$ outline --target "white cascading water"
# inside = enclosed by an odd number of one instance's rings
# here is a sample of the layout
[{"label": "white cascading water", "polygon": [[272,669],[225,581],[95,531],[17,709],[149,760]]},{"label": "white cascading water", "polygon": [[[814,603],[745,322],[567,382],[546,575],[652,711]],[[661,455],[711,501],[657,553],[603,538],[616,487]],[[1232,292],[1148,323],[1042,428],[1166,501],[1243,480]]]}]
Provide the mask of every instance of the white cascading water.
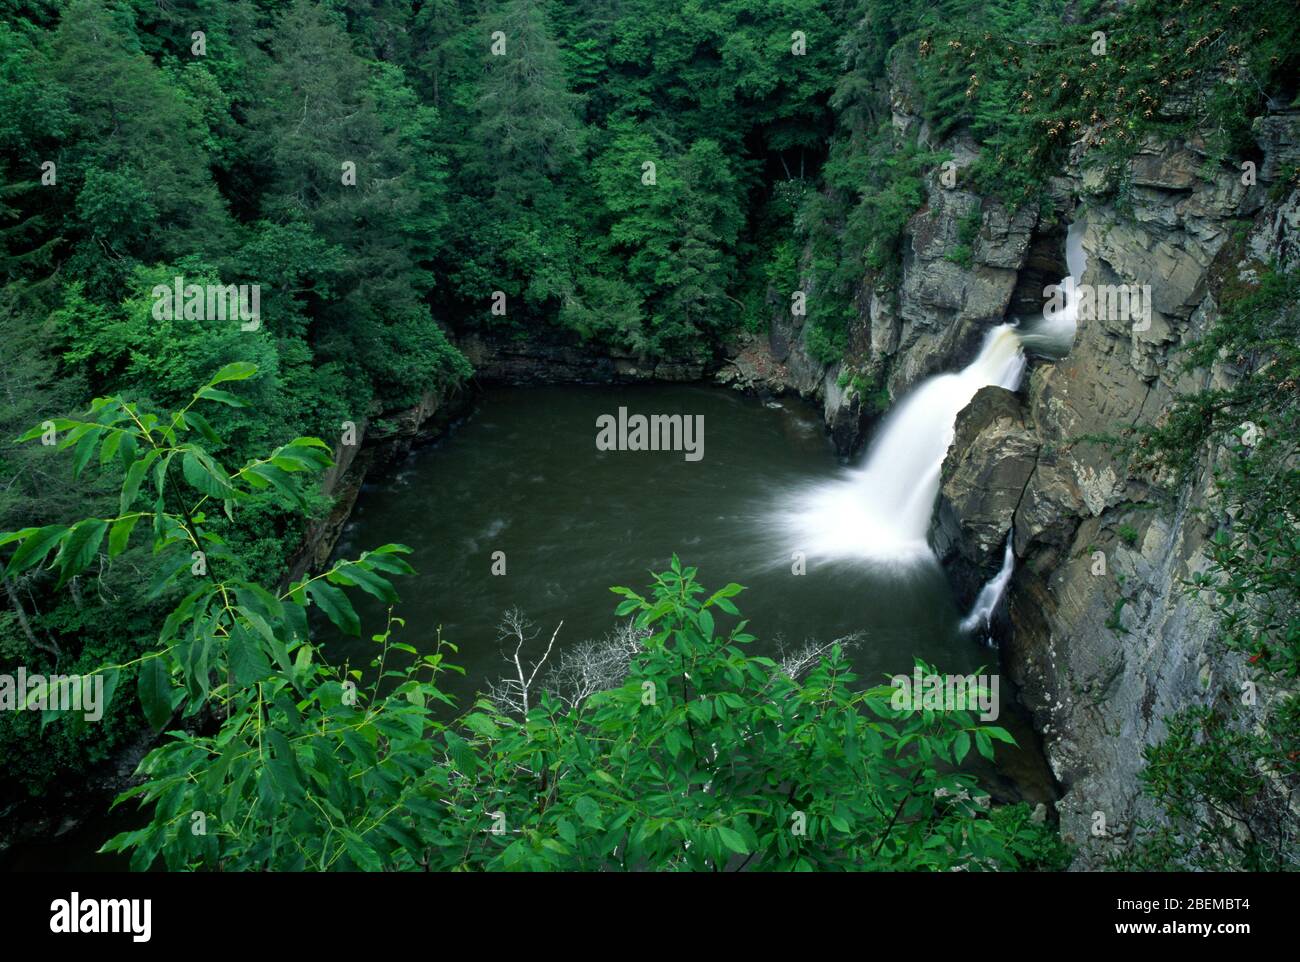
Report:
[{"label": "white cascading water", "polygon": [[[1052,314],[1046,311],[1020,334],[1019,339],[1024,349],[1053,358],[1063,358],[1072,348],[1077,329],[1079,301],[1075,293],[1087,267],[1087,256],[1082,245],[1085,221],[1078,219],[1068,226],[1066,237],[1066,261],[1069,274],[1059,284],[1064,296],[1064,308]],[[989,625],[1014,571],[1014,530],[1008,533],[1002,566],[998,573],[982,588],[969,613],[961,624],[961,631],[970,632]]]},{"label": "white cascading water", "polygon": [[970,612],[961,624],[961,631],[970,632],[990,622],[1014,570],[1014,552],[1013,548],[1014,530],[1008,534],[1002,566],[997,575],[983,586],[972,607]]},{"label": "white cascading water", "polygon": [[1058,311],[1049,314],[1046,309],[1042,315],[1031,322],[1020,335],[1021,343],[1027,350],[1053,358],[1061,358],[1070,352],[1076,332],[1078,317],[1078,299],[1075,295],[1076,287],[1086,270],[1088,259],[1082,245],[1084,221],[1081,217],[1068,227],[1066,237],[1066,260],[1069,276],[1061,280],[1059,285],[1064,295],[1064,306]]},{"label": "white cascading water", "polygon": [[[788,502],[783,521],[787,534],[813,559],[861,559],[890,563],[911,563],[935,559],[927,538],[944,460],[954,435],[956,417],[980,388],[993,384],[1016,391],[1026,364],[1024,350],[1054,358],[1064,357],[1072,347],[1077,325],[1078,301],[1074,293],[1088,263],[1082,245],[1083,221],[1070,224],[1066,238],[1066,259],[1069,275],[1059,283],[1065,296],[1063,309],[1035,319],[1022,330],[1005,323],[989,331],[975,360],[958,372],[931,376],[899,403],[882,424],[862,464],[842,477],[798,494]],[[1013,539],[1009,533],[1001,570],[981,591],[961,628],[968,632],[989,621],[1014,571]]]},{"label": "white cascading water", "polygon": [[816,487],[793,500],[785,519],[788,528],[811,558],[864,558],[886,561],[932,557],[927,538],[943,460],[952,441],[956,417],[981,387],[995,384],[1014,391],[1026,364],[1014,326],[1007,323],[990,330],[976,359],[962,371],[932,376],[901,402],[885,420],[862,465],[849,471],[845,477]]}]

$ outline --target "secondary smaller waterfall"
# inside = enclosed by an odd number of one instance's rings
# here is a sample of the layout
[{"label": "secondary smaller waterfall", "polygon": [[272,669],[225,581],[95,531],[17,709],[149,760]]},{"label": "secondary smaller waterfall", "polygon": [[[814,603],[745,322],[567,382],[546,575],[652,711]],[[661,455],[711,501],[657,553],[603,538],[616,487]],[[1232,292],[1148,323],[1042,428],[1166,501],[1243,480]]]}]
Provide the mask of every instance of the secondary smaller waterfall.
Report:
[{"label": "secondary smaller waterfall", "polygon": [[[1053,358],[1063,358],[1072,348],[1077,329],[1079,308],[1078,287],[1087,268],[1088,258],[1082,245],[1085,223],[1082,217],[1069,224],[1066,236],[1066,259],[1068,275],[1058,284],[1065,298],[1062,309],[1052,312],[1046,310],[1020,333],[1020,342],[1026,350]],[[1008,534],[1002,567],[995,577],[983,586],[970,612],[961,624],[961,629],[969,633],[989,623],[1014,571],[1013,531]]]},{"label": "secondary smaller waterfall", "polygon": [[1069,224],[1066,236],[1066,261],[1068,274],[1058,285],[1064,296],[1064,306],[1055,312],[1044,309],[1043,313],[1026,325],[1020,336],[1021,342],[1027,350],[1051,358],[1063,358],[1072,348],[1077,328],[1079,303],[1076,291],[1087,267],[1088,257],[1081,244],[1086,224],[1082,217]]},{"label": "secondary smaller waterfall", "polygon": [[1013,548],[1014,530],[1008,534],[1002,567],[996,576],[983,586],[969,614],[961,623],[961,630],[969,632],[989,623],[1011,578],[1014,568],[1014,552]]}]

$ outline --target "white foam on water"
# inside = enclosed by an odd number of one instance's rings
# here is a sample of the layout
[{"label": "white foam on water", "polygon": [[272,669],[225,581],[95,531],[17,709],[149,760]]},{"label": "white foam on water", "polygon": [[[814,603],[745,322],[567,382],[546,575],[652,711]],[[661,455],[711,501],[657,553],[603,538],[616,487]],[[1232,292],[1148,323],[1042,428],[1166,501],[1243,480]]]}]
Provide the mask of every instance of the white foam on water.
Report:
[{"label": "white foam on water", "polygon": [[[941,478],[942,465],[954,435],[956,417],[982,387],[993,385],[1016,391],[1026,366],[1025,350],[1052,357],[1064,357],[1072,347],[1077,328],[1078,300],[1074,294],[1089,262],[1082,245],[1084,222],[1078,219],[1066,231],[1066,259],[1069,275],[1060,282],[1065,301],[1062,310],[1044,313],[1022,329],[1007,323],[988,331],[977,357],[961,371],[931,376],[900,401],[882,423],[861,465],[830,481],[813,483],[793,493],[778,513],[778,527],[788,543],[812,560],[864,561],[902,570],[920,563],[936,563],[927,538]],[[983,588],[961,628],[967,632],[988,624],[1014,572],[1013,540],[1009,533],[1001,569]]]},{"label": "white foam on water", "polygon": [[864,559],[905,562],[934,557],[926,541],[931,515],[939,488],[942,463],[953,438],[956,417],[981,387],[995,384],[1014,391],[1026,365],[1014,325],[1003,324],[988,332],[979,355],[962,371],[930,377],[897,405],[884,421],[862,464],[831,481],[818,483],[794,494],[781,520],[792,543],[815,559]]}]

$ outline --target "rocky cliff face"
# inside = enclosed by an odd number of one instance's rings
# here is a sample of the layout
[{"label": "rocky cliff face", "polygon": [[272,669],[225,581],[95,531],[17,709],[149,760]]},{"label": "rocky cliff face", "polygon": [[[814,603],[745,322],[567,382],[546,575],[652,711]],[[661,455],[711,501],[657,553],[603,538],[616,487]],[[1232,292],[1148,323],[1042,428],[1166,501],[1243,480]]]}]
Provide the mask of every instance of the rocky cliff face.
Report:
[{"label": "rocky cliff face", "polygon": [[[1213,163],[1195,141],[1148,145],[1129,163],[1126,205],[1110,199],[1111,179],[1091,170],[1070,170],[1058,185],[1062,212],[1072,196],[1080,196],[1087,285],[1150,285],[1151,318],[1103,316],[1081,321],[1073,348],[1064,360],[1032,367],[1024,402],[985,390],[963,414],[945,468],[934,538],[966,590],[997,568],[1000,539],[1014,525],[1017,569],[1009,594],[1010,625],[1003,659],[1043,735],[1049,761],[1065,793],[1058,805],[1063,837],[1079,846],[1078,867],[1095,867],[1124,842],[1137,821],[1157,815],[1137,787],[1143,747],[1162,738],[1164,717],[1194,704],[1237,697],[1242,665],[1217,648],[1214,613],[1185,593],[1184,583],[1205,564],[1216,452],[1205,451],[1191,481],[1179,486],[1131,467],[1127,455],[1095,438],[1123,438],[1132,427],[1156,423],[1177,394],[1233,378],[1230,359],[1208,371],[1182,372],[1177,348],[1199,337],[1216,317],[1219,282],[1293,250],[1300,235],[1300,200],[1294,190],[1283,201],[1266,202],[1267,179],[1248,189],[1236,168]],[[1269,118],[1260,131],[1266,176],[1295,145],[1296,116]]]},{"label": "rocky cliff face", "polygon": [[[1151,317],[1102,316],[1082,320],[1067,358],[1033,363],[1020,393],[984,388],[957,420],[931,537],[965,603],[998,568],[1012,529],[1017,566],[1008,596],[1003,662],[1032,713],[1063,795],[1058,805],[1062,835],[1080,848],[1076,867],[1097,867],[1128,838],[1138,820],[1157,815],[1138,787],[1144,747],[1163,738],[1163,717],[1197,703],[1238,695],[1243,667],[1216,644],[1214,613],[1185,592],[1184,583],[1205,565],[1204,545],[1211,535],[1215,451],[1205,451],[1191,480],[1179,485],[1136,469],[1121,448],[1098,442],[1102,436],[1121,439],[1134,427],[1156,424],[1177,394],[1232,379],[1231,358],[1208,370],[1183,373],[1178,348],[1201,335],[1217,316],[1220,285],[1274,258],[1293,260],[1300,245],[1300,195],[1276,183],[1300,156],[1300,113],[1285,110],[1258,121],[1258,184],[1246,185],[1239,165],[1212,160],[1201,141],[1149,142],[1119,171],[1089,167],[1078,157],[1053,185],[1054,212],[1012,212],[973,193],[931,182],[926,206],[912,219],[898,288],[864,291],[846,363],[883,371],[894,399],[931,372],[958,367],[972,357],[985,330],[1012,317],[1041,313],[1044,287],[1065,276],[1065,224],[1082,218],[1086,285],[1149,285]],[[842,451],[853,449],[867,423],[856,399],[838,388],[839,365],[827,368],[812,361],[798,318],[780,317],[767,346],[793,388],[820,401]],[[926,137],[902,87],[894,88],[894,126]],[[948,258],[975,209],[980,226],[965,267]],[[963,168],[974,158],[969,144],[942,144]]]},{"label": "rocky cliff face", "polygon": [[[1012,211],[999,201],[962,188],[962,173],[978,156],[973,144],[963,136],[934,145],[927,126],[920,117],[910,79],[904,71],[895,69],[890,86],[892,124],[901,137],[919,137],[922,144],[953,155],[955,186],[945,187],[936,176],[927,185],[927,200],[909,223],[898,283],[889,285],[867,277],[858,300],[858,322],[851,331],[844,360],[828,366],[814,359],[802,317],[792,317],[785,302],[773,316],[768,344],[761,346],[781,368],[785,385],[822,405],[826,422],[841,454],[848,455],[863,442],[874,413],[861,397],[840,385],[842,371],[870,371],[894,401],[925,377],[960,366],[975,355],[986,331],[1026,307],[1041,312],[1041,286],[1059,281],[1064,272],[1062,248],[1053,238],[1065,236],[1063,224],[1039,225],[1039,211],[1029,208]],[[968,249],[968,259],[952,257],[963,246]],[[969,240],[966,233],[977,223],[978,231]]]},{"label": "rocky cliff face", "polygon": [[1035,470],[1042,441],[1026,420],[1027,414],[1022,398],[1002,387],[990,386],[981,389],[957,418],[951,450],[942,468],[941,491],[932,525],[931,542],[938,556],[945,561],[960,598],[967,602],[1000,567],[1007,538]]},{"label": "rocky cliff face", "polygon": [[[1135,469],[1117,448],[1087,440],[1099,436],[1124,437],[1126,428],[1157,423],[1176,394],[1233,378],[1230,359],[1208,371],[1183,372],[1177,348],[1199,337],[1217,316],[1219,283],[1296,244],[1300,204],[1294,191],[1282,202],[1266,203],[1267,182],[1248,189],[1238,168],[1213,164],[1198,142],[1148,145],[1129,165],[1129,207],[1095,196],[1107,183],[1093,171],[1071,171],[1068,186],[1084,197],[1084,248],[1090,257],[1083,283],[1150,285],[1151,320],[1104,316],[1081,323],[1072,351],[1064,361],[1034,368],[1027,391],[1026,420],[1039,444],[1029,479],[1013,515],[1018,570],[1009,596],[1012,627],[1005,659],[1044,735],[1050,763],[1066,791],[1059,805],[1063,835],[1080,846],[1079,866],[1095,866],[1123,842],[1137,820],[1156,815],[1137,790],[1142,748],[1163,737],[1163,717],[1194,704],[1238,696],[1242,665],[1217,647],[1213,612],[1185,592],[1184,583],[1205,565],[1204,546],[1212,531],[1214,451],[1202,452],[1197,472],[1182,486]],[[1284,145],[1283,139],[1264,136],[1261,146],[1272,162]],[[997,451],[982,452],[986,439],[975,439],[973,457],[997,460]]]}]

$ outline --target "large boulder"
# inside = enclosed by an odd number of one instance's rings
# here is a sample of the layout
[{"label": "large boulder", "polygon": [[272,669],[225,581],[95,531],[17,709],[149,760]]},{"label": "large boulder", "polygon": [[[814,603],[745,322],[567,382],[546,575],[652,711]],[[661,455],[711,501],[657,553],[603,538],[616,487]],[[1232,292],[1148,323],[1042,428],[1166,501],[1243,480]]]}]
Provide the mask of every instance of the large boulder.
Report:
[{"label": "large boulder", "polygon": [[1036,465],[1039,447],[1036,435],[1025,423],[1023,406],[1016,394],[997,386],[985,386],[957,416],[953,441],[943,466],[941,486],[930,541],[958,587],[961,603],[969,603],[981,585],[999,570],[1008,533]]}]

